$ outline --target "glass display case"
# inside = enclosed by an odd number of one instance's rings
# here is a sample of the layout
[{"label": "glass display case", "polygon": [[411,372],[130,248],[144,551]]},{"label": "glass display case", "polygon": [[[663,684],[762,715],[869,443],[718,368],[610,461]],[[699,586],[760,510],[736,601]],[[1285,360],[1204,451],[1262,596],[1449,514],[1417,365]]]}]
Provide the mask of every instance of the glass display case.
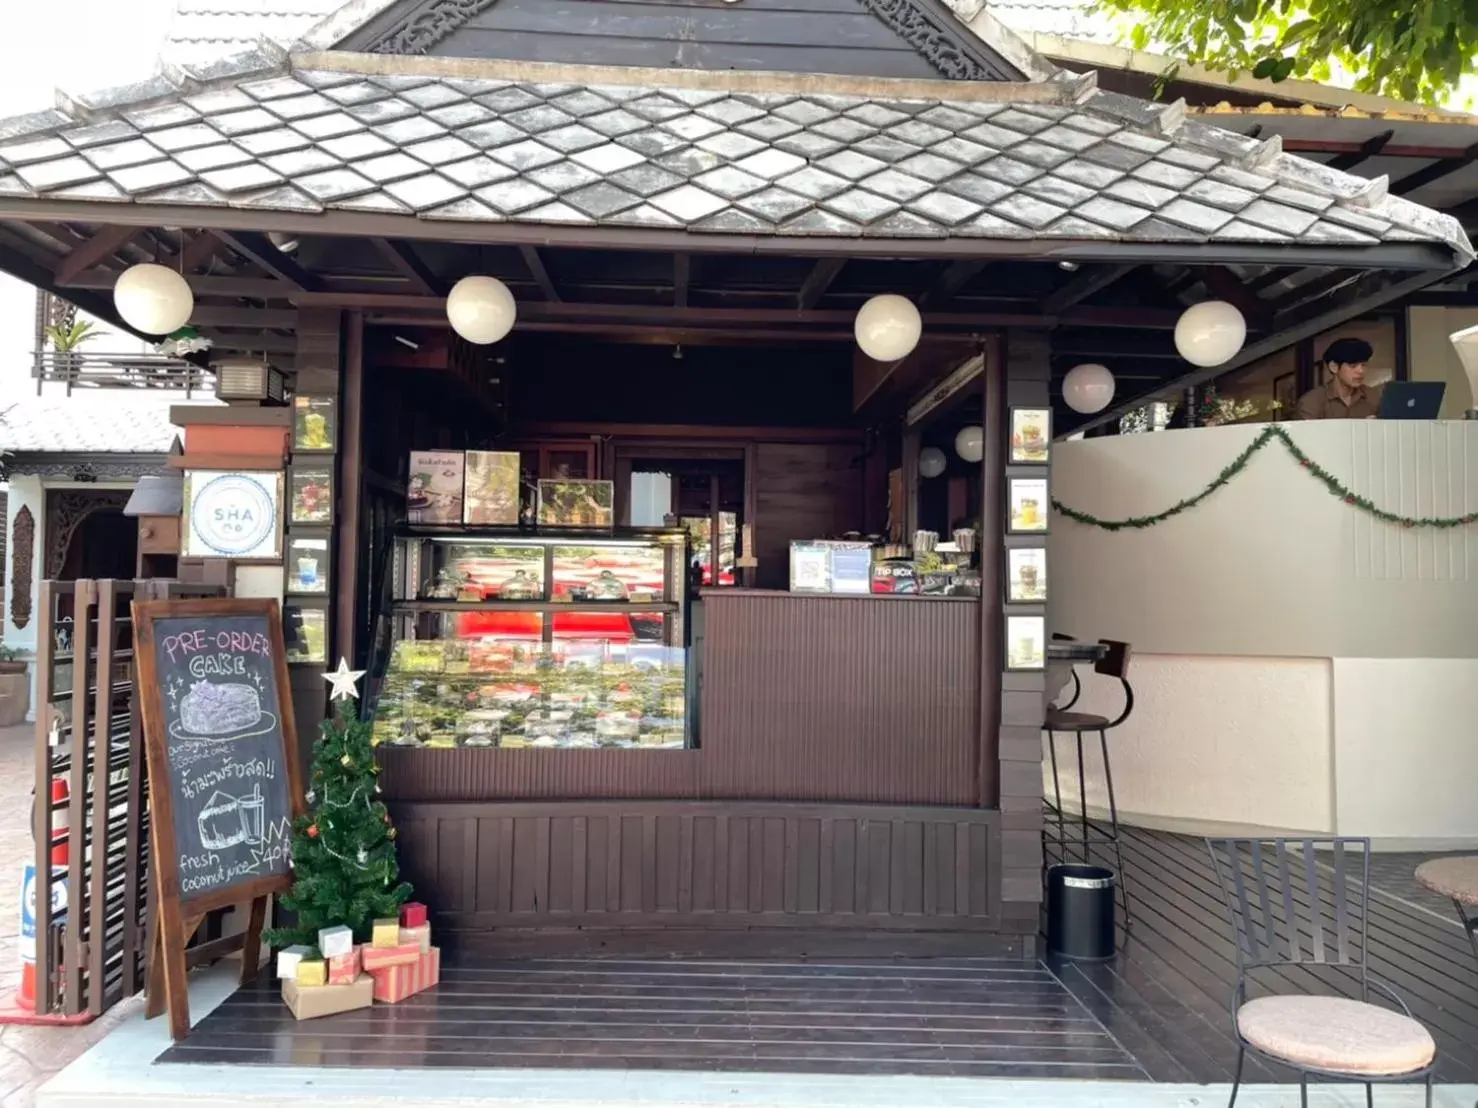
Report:
[{"label": "glass display case", "polygon": [[688,745],[687,674],[683,617],[687,574],[685,533],[678,529],[540,533],[510,529],[418,529],[397,537],[391,571],[391,646],[376,688],[374,742],[421,747],[681,748]]}]

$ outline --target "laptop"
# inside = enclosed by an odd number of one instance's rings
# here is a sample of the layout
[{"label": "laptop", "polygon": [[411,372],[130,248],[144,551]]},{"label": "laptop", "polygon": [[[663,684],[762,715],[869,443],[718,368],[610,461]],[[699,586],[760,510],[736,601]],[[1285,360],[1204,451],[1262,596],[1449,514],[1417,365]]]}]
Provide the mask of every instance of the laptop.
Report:
[{"label": "laptop", "polygon": [[1431,382],[1393,381],[1383,386],[1377,417],[1383,420],[1437,420],[1445,390],[1445,382]]}]

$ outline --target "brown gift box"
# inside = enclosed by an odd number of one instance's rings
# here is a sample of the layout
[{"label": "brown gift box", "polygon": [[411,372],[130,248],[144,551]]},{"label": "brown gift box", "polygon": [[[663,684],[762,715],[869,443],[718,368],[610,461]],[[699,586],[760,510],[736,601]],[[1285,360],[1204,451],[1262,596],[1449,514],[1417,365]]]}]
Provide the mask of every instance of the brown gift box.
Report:
[{"label": "brown gift box", "polygon": [[373,1006],[375,988],[374,979],[367,975],[361,975],[353,984],[345,985],[299,986],[294,980],[285,981],[283,985],[283,999],[297,1020],[312,1019]]}]

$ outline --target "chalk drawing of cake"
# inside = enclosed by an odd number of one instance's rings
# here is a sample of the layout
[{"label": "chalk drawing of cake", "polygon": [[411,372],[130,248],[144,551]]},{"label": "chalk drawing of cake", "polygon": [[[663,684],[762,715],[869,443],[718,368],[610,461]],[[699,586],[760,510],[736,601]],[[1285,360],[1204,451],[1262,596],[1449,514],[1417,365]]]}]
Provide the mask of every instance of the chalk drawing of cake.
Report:
[{"label": "chalk drawing of cake", "polygon": [[260,692],[251,685],[239,683],[216,684],[198,680],[179,700],[177,720],[171,725],[171,733],[178,740],[193,740],[206,744],[263,734],[275,727],[275,716],[263,710]]}]

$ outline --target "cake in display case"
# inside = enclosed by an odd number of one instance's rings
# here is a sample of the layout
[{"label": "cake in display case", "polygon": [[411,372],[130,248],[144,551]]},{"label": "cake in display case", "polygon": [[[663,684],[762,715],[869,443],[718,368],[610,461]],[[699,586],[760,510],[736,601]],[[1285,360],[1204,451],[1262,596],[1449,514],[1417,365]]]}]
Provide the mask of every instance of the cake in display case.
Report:
[{"label": "cake in display case", "polygon": [[681,530],[541,534],[509,529],[461,529],[454,533],[418,534],[414,530],[397,540],[392,575],[392,643],[375,691],[374,743],[423,748],[585,748],[675,749],[688,745],[687,677],[683,622],[686,543]]}]

